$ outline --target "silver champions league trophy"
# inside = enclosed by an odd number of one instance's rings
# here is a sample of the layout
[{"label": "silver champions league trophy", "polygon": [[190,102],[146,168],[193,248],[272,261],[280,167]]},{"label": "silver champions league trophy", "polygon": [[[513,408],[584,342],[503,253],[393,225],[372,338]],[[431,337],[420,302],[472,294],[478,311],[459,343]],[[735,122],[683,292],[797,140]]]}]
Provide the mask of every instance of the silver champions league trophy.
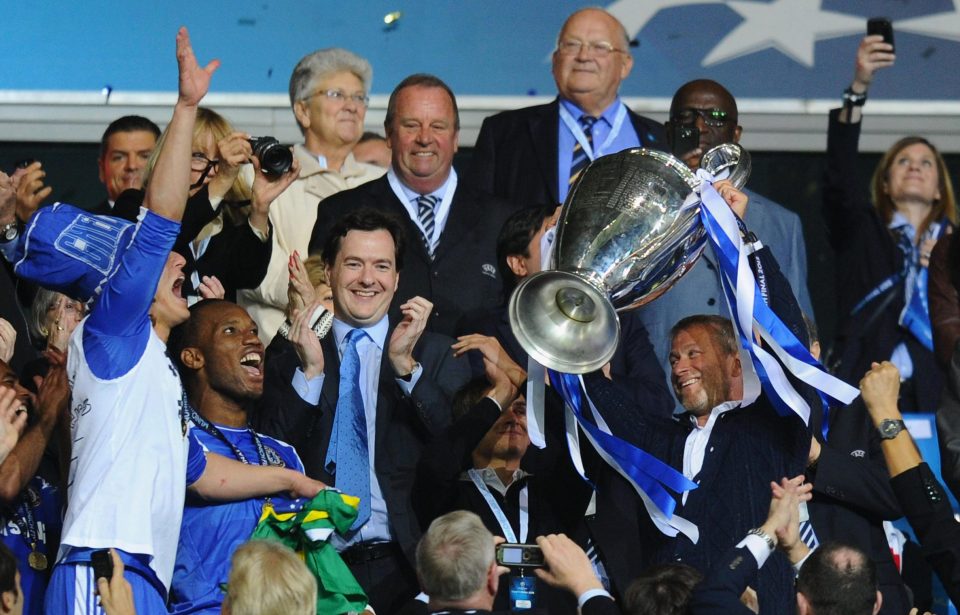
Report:
[{"label": "silver champions league trophy", "polygon": [[[574,375],[597,370],[610,360],[618,345],[620,325],[616,312],[633,309],[658,298],[693,266],[705,246],[705,231],[699,219],[700,202],[695,193],[702,180],[683,163],[665,152],[634,148],[596,159],[585,169],[568,196],[558,223],[550,269],[524,279],[510,296],[509,319],[517,339],[530,356],[548,368]],[[751,167],[749,154],[738,145],[730,143],[711,148],[701,159],[701,168],[715,177],[728,170],[730,181],[739,188],[746,183]]]}]

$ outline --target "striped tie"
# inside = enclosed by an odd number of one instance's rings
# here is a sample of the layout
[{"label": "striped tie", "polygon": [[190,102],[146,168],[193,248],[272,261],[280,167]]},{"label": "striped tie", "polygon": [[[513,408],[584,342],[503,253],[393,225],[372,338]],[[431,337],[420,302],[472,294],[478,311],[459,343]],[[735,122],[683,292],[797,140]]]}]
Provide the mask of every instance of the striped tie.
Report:
[{"label": "striped tie", "polygon": [[805,510],[808,505],[804,502],[800,504],[801,510],[801,518],[808,517],[804,520],[799,522],[799,538],[809,549],[816,549],[820,544],[813,527],[812,523],[809,519],[809,513]]},{"label": "striped tie", "polygon": [[[569,180],[569,186],[573,186],[582,171],[590,163],[590,159],[579,141],[576,141],[572,151],[572,155]],[[586,115],[582,115],[579,120],[582,129],[587,142],[593,147],[592,129],[593,125],[598,121],[598,118]]]},{"label": "striped tie", "polygon": [[423,237],[426,250],[432,261],[434,256],[432,247],[435,224],[435,207],[438,200],[436,196],[430,195],[422,195],[416,198],[416,202],[418,209],[418,215],[423,232]]}]

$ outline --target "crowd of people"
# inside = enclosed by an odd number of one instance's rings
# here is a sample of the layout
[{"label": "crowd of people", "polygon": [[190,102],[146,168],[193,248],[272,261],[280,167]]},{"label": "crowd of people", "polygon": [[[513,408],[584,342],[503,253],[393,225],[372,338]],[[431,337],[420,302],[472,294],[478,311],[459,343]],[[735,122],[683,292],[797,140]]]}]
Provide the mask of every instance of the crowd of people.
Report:
[{"label": "crowd of people", "polygon": [[[619,345],[608,365],[582,377],[583,420],[638,455],[650,455],[682,474],[692,489],[669,494],[690,531],[668,532],[649,515],[649,497],[583,436],[558,390],[527,386],[544,374],[511,331],[507,305],[516,284],[548,268],[564,200],[592,159],[637,147],[671,152],[694,172],[709,148],[741,139],[736,98],[716,80],[696,79],[677,89],[666,126],[634,113],[620,100],[620,86],[634,67],[623,25],[603,9],[588,8],[567,17],[551,59],[558,96],[549,104],[499,113],[484,120],[469,169],[459,176],[453,165],[461,127],[455,93],[436,75],[412,74],[392,88],[382,135],[363,132],[373,73],[370,62],[347,49],[322,49],[302,57],[290,76],[290,106],[303,135],[284,166],[267,165],[263,148],[201,101],[216,80],[217,61],[197,62],[186,28],[177,32],[178,98],[165,130],[137,115],[117,119],[103,135],[98,168],[109,197],[101,204],[51,204],[41,161],[0,175],[0,381],[0,612],[42,614],[273,613],[614,613],[907,614],[931,608],[931,574],[960,603],[960,531],[945,491],[917,451],[900,412],[940,410],[943,477],[960,493],[960,298],[960,244],[951,241],[957,207],[943,157],[921,137],[901,138],[883,157],[868,188],[858,175],[857,142],[869,85],[896,57],[880,36],[866,36],[856,50],[854,79],[830,118],[823,211],[837,257],[837,304],[843,322],[836,340],[819,340],[807,289],[806,253],[798,215],[760,195],[722,180],[713,184],[738,221],[749,265],[763,281],[762,299],[811,354],[862,392],[849,406],[828,402],[799,380],[795,391],[813,410],[808,423],[766,397],[743,403],[748,365],[728,316],[717,255],[709,248],[673,288],[646,306],[620,314]],[[906,515],[919,546],[888,524]],[[544,413],[532,446],[527,413]],[[682,128],[699,136],[695,144],[677,142]]]}]

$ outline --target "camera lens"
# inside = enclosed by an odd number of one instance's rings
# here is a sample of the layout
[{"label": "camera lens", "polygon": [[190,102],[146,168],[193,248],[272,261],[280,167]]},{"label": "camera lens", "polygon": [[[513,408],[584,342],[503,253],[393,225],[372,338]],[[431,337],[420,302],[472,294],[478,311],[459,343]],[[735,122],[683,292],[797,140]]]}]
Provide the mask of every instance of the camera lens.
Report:
[{"label": "camera lens", "polygon": [[266,136],[264,137],[257,137],[250,139],[253,152],[260,162],[261,169],[264,173],[274,175],[280,175],[286,173],[292,165],[293,160],[291,151],[283,146],[273,137]]}]

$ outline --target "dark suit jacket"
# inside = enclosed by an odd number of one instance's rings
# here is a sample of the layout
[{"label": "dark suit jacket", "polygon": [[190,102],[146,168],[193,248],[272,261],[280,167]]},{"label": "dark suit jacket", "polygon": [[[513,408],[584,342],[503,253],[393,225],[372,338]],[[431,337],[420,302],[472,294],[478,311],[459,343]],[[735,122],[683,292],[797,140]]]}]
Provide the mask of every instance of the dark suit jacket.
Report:
[{"label": "dark suit jacket", "polygon": [[[852,544],[867,553],[876,564],[880,589],[884,596],[881,613],[895,615],[905,613],[911,607],[900,573],[893,561],[882,525],[883,520],[894,520],[903,516],[889,482],[889,474],[883,458],[879,436],[866,411],[862,399],[858,397],[850,406],[832,409],[829,415],[830,429],[827,443],[822,444],[820,457],[815,468],[807,471],[807,480],[814,484],[813,500],[808,505],[813,528],[820,542],[837,541]],[[822,414],[815,410],[812,414],[813,432],[819,436]]]},{"label": "dark suit jacket", "polygon": [[891,479],[892,486],[910,524],[919,539],[924,555],[942,582],[950,599],[955,604],[960,604],[960,524],[955,520],[947,495],[927,464],[923,463]]},{"label": "dark suit jacket", "polygon": [[[558,204],[558,158],[559,98],[547,104],[502,112],[484,119],[473,153],[470,181],[480,189],[513,202],[522,207]],[[665,132],[661,124],[628,110],[628,117],[643,147],[665,151],[667,147]]]},{"label": "dark suit jacket", "polygon": [[[420,536],[420,528],[413,510],[411,496],[416,466],[425,443],[431,435],[441,433],[450,423],[450,399],[455,391],[469,380],[469,368],[465,361],[453,358],[451,349],[452,339],[425,331],[415,348],[414,356],[422,366],[423,372],[410,398],[405,396],[397,383],[385,351],[381,362],[376,414],[375,469],[387,506],[391,531],[413,567],[415,560],[415,548]],[[333,486],[337,483],[324,466],[338,397],[340,359],[331,333],[322,340],[325,365],[325,375],[319,406],[304,410],[287,408],[274,410],[261,417],[260,424],[266,433],[282,439],[295,447],[303,462],[307,475]],[[286,361],[291,361],[288,351]]]},{"label": "dark suit jacket", "polygon": [[740,596],[751,583],[757,572],[757,562],[746,547],[730,549],[718,563],[695,588],[689,607],[691,615],[748,615],[754,612],[740,602]]},{"label": "dark suit jacket", "polygon": [[400,321],[399,305],[415,296],[421,296],[433,302],[434,312],[427,325],[430,330],[454,337],[466,333],[475,333],[485,313],[497,305],[501,284],[501,276],[497,270],[496,241],[503,223],[514,209],[507,202],[479,192],[460,181],[452,200],[451,209],[432,263],[423,244],[422,234],[390,187],[388,179],[384,177],[328,197],[319,206],[317,219],[310,242],[310,254],[320,254],[330,227],[343,215],[358,208],[367,207],[390,213],[399,219],[404,229],[406,242],[399,285],[391,309],[391,320]]}]

